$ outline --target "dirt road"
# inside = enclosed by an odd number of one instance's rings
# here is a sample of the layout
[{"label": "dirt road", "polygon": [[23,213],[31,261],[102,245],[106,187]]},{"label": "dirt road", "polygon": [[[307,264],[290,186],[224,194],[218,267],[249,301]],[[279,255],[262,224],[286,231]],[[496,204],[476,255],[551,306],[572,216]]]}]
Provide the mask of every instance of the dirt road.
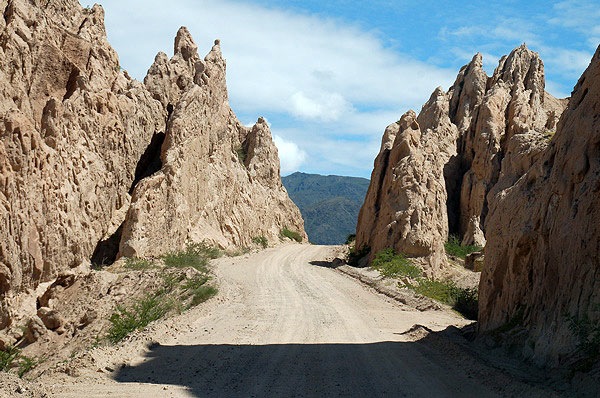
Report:
[{"label": "dirt road", "polygon": [[385,396],[403,397],[498,396],[498,390],[484,385],[478,375],[485,374],[486,368],[473,372],[462,367],[457,359],[432,347],[409,330],[416,323],[437,330],[465,322],[452,313],[439,311],[418,312],[376,293],[353,279],[317,264],[331,254],[331,247],[300,245],[288,245],[241,258],[225,258],[217,261],[215,268],[219,284],[219,296],[198,308],[154,327],[145,337],[156,342],[143,351],[132,342],[97,354],[99,363],[126,363],[109,374],[93,370],[78,378],[66,378],[55,383],[50,391],[58,396],[73,397],[115,396],[124,397],[170,396],[277,397],[345,396],[350,397]]}]

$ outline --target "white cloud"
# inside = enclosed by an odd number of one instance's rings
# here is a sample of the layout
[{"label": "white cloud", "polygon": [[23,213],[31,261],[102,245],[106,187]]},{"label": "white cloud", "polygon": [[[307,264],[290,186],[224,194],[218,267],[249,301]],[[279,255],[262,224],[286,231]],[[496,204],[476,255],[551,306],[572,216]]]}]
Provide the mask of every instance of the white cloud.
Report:
[{"label": "white cloud", "polygon": [[556,3],[553,7],[555,13],[554,17],[549,19],[548,22],[555,25],[574,29],[595,35],[600,33],[600,26],[597,25],[600,21],[600,9],[596,0],[591,1],[587,0],[570,0]]},{"label": "white cloud", "polygon": [[278,149],[281,167],[281,174],[286,175],[299,170],[299,167],[302,165],[306,158],[306,152],[299,148],[297,144],[293,142],[285,140],[279,136],[274,134],[273,139]]},{"label": "white cloud", "polygon": [[[221,47],[227,62],[227,77],[230,101],[233,109],[244,120],[252,120],[261,114],[277,121],[277,132],[294,127],[299,135],[279,135],[279,144],[283,173],[299,168],[304,159],[317,159],[327,173],[331,164],[321,160],[318,154],[325,142],[335,143],[350,135],[357,145],[339,145],[336,154],[341,159],[354,159],[360,147],[378,146],[384,126],[398,119],[409,108],[419,110],[436,86],[448,87],[454,80],[457,71],[435,67],[385,47],[380,37],[343,21],[263,7],[234,0],[176,0],[176,6],[167,5],[161,0],[104,0],[109,39],[120,55],[121,64],[135,77],[142,79],[157,52],[171,49],[175,33],[181,25],[187,26],[199,47],[201,55],[208,52],[215,38],[221,39]],[[368,159],[357,172],[362,175],[369,174],[373,159]],[[300,149],[293,143],[302,143]]]},{"label": "white cloud", "polygon": [[291,112],[296,116],[301,118],[322,120],[323,121],[335,121],[339,119],[342,114],[350,112],[352,107],[350,103],[346,101],[344,97],[337,93],[322,93],[308,97],[302,90],[292,95],[291,100]]}]

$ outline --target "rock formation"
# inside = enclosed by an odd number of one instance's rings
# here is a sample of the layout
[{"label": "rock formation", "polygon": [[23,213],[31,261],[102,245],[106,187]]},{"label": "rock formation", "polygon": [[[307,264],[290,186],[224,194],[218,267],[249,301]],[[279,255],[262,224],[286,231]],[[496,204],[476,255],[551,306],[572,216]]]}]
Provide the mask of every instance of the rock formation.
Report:
[{"label": "rock formation", "polygon": [[[598,222],[600,216],[600,47],[575,88],[568,107],[562,116],[550,145],[540,152],[536,149],[537,155],[532,167],[514,184],[496,192],[491,202],[486,231],[485,265],[480,284],[479,331],[483,332],[510,327],[519,336],[523,354],[537,362],[557,365],[572,358],[573,353],[580,354],[577,348],[600,336],[600,228]],[[511,166],[521,169],[527,164],[517,163]]]},{"label": "rock formation", "polygon": [[493,75],[489,78],[482,69],[482,59],[480,54],[475,55],[471,62],[462,68],[454,84],[447,93],[438,87],[417,117],[412,111],[405,114],[399,121],[386,129],[379,154],[375,162],[368,194],[360,214],[357,230],[357,247],[370,247],[372,256],[381,249],[391,247],[422,262],[427,273],[434,276],[446,263],[443,245],[449,234],[459,234],[464,244],[485,245],[486,219],[489,207],[488,194],[511,185],[526,171],[548,144],[548,135],[555,130],[556,123],[566,104],[565,100],[558,100],[545,92],[543,65],[537,54],[529,50],[523,45],[501,59]]},{"label": "rock formation", "polygon": [[99,5],[84,10],[76,0],[39,1],[0,0],[0,115],[0,329],[10,324],[9,295],[52,279],[60,272],[91,260],[98,263],[114,261],[120,246],[123,255],[153,255],[182,247],[186,241],[210,240],[223,246],[246,245],[256,234],[275,240],[280,229],[287,227],[304,234],[302,218],[281,185],[277,152],[265,122],[261,120],[251,129],[241,126],[228,106],[225,82],[225,64],[217,44],[204,60],[198,57],[196,46],[185,28],[177,34],[174,57],[170,60],[160,53],[143,84],[132,79],[120,68],[117,55],[107,42],[103,21],[104,11]]},{"label": "rock formation", "polygon": [[155,98],[159,98],[169,113],[164,141],[160,155],[161,170],[142,181],[136,186],[128,213],[123,226],[123,233],[120,245],[120,256],[156,256],[175,247],[183,247],[186,241],[210,240],[224,247],[231,245],[250,246],[254,237],[263,236],[271,241],[277,240],[281,229],[285,226],[304,234],[302,218],[281,184],[277,152],[267,122],[261,118],[251,129],[241,125],[229,107],[225,82],[225,64],[217,41],[204,60],[199,58],[196,46],[186,29],[182,28],[178,33],[175,42],[174,55],[169,61],[164,53],[159,53],[145,80],[146,85]]},{"label": "rock formation", "polygon": [[444,262],[445,258],[443,245],[446,239],[448,227],[446,212],[446,192],[444,184],[444,166],[456,152],[457,128],[450,121],[448,115],[449,102],[445,93],[438,88],[424,107],[418,118],[412,110],[403,115],[399,122],[388,126],[384,135],[380,152],[376,160],[365,202],[359,214],[356,243],[357,247],[370,246],[372,255],[385,247],[392,247],[397,251],[414,258],[422,258],[431,267],[424,267],[427,272],[437,272]]}]

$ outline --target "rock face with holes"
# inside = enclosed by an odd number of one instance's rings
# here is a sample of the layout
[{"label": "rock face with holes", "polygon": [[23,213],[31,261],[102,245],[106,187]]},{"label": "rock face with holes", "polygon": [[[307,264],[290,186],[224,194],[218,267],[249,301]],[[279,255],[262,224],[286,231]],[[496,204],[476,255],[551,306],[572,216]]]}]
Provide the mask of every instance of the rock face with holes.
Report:
[{"label": "rock face with holes", "polygon": [[357,231],[357,247],[370,247],[371,258],[381,249],[392,247],[419,261],[429,275],[438,275],[446,263],[444,246],[449,234],[459,234],[464,244],[484,245],[489,199],[496,192],[511,185],[523,175],[546,147],[566,104],[566,100],[558,100],[545,92],[543,65],[537,54],[529,50],[523,45],[501,59],[493,75],[489,77],[483,72],[481,55],[477,54],[459,73],[455,82],[447,93],[438,87],[417,117],[412,111],[405,114],[400,121],[388,127],[384,135],[380,152],[375,162],[370,188],[359,216]]},{"label": "rock face with holes", "polygon": [[140,182],[136,187],[124,225],[120,248],[120,256],[155,256],[174,248],[184,247],[186,241],[209,240],[223,246],[251,246],[253,238],[263,236],[272,242],[278,239],[280,231],[284,227],[297,231],[306,239],[301,215],[289,198],[281,183],[277,150],[272,140],[268,125],[262,117],[252,128],[242,126],[229,107],[225,79],[225,66],[218,40],[204,60],[198,56],[197,48],[187,30],[183,28],[178,32],[175,42],[174,56],[169,60],[163,52],[158,54],[144,82],[155,98],[160,98],[169,113],[164,141],[160,155],[161,170]]},{"label": "rock face with holes", "polygon": [[[0,216],[0,295],[36,286],[38,282],[51,279],[59,270],[76,266],[91,257],[99,240],[111,234],[121,222],[129,201],[128,191],[135,178],[136,166],[153,135],[164,129],[165,110],[142,85],[120,71],[118,57],[106,40],[102,8],[83,9],[77,1],[15,1],[0,1],[3,16],[0,20]],[[9,319],[3,319],[0,326],[5,326]]]},{"label": "rock face with holes", "polygon": [[273,241],[284,226],[296,230],[305,236],[302,218],[280,183],[278,156],[267,125],[262,119],[252,128],[242,127],[228,105],[225,81],[225,64],[217,44],[203,61],[186,29],[180,29],[175,42],[176,55],[170,60],[159,53],[144,83],[135,81],[120,69],[117,55],[107,42],[103,21],[104,13],[100,5],[84,10],[76,0],[39,1],[0,0],[0,169],[0,329],[10,324],[10,295],[52,279],[61,271],[92,261],[98,263],[114,261],[120,248],[123,254],[148,255],[181,247],[188,240],[196,241],[207,240],[226,246],[249,244],[252,237],[263,235]]},{"label": "rock face with holes", "polygon": [[[600,96],[600,47],[574,89],[571,100],[558,125],[555,135],[548,146],[538,154],[532,166],[515,184],[497,192],[491,203],[486,232],[485,266],[480,285],[479,331],[484,332],[511,325],[511,333],[518,338],[525,356],[539,363],[562,364],[583,353],[576,348],[600,330],[600,224]],[[574,330],[581,326],[582,335],[578,336]]]}]

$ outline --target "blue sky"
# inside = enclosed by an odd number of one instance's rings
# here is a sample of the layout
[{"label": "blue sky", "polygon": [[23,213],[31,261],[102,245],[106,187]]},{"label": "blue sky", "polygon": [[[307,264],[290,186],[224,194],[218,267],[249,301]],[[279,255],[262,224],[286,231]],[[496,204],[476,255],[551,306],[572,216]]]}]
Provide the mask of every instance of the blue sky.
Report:
[{"label": "blue sky", "polygon": [[[215,38],[221,39],[221,48],[227,61],[229,97],[232,108],[244,124],[252,124],[260,115],[268,119],[279,149],[284,175],[297,170],[312,173],[369,177],[385,126],[397,120],[408,109],[419,111],[437,85],[448,89],[462,65],[466,64],[477,51],[483,53],[485,69],[491,74],[500,57],[524,42],[541,56],[545,65],[548,92],[559,97],[567,96],[586,67],[600,41],[600,5],[598,1],[472,1],[468,2],[372,0],[368,2],[341,0],[324,1],[310,0],[275,1],[271,0],[162,0],[106,0],[101,2],[105,10],[109,41],[118,52],[122,67],[141,81],[159,50],[172,56],[173,40],[179,26],[188,26],[203,56],[208,52]],[[91,5],[82,0],[82,6]]]}]

